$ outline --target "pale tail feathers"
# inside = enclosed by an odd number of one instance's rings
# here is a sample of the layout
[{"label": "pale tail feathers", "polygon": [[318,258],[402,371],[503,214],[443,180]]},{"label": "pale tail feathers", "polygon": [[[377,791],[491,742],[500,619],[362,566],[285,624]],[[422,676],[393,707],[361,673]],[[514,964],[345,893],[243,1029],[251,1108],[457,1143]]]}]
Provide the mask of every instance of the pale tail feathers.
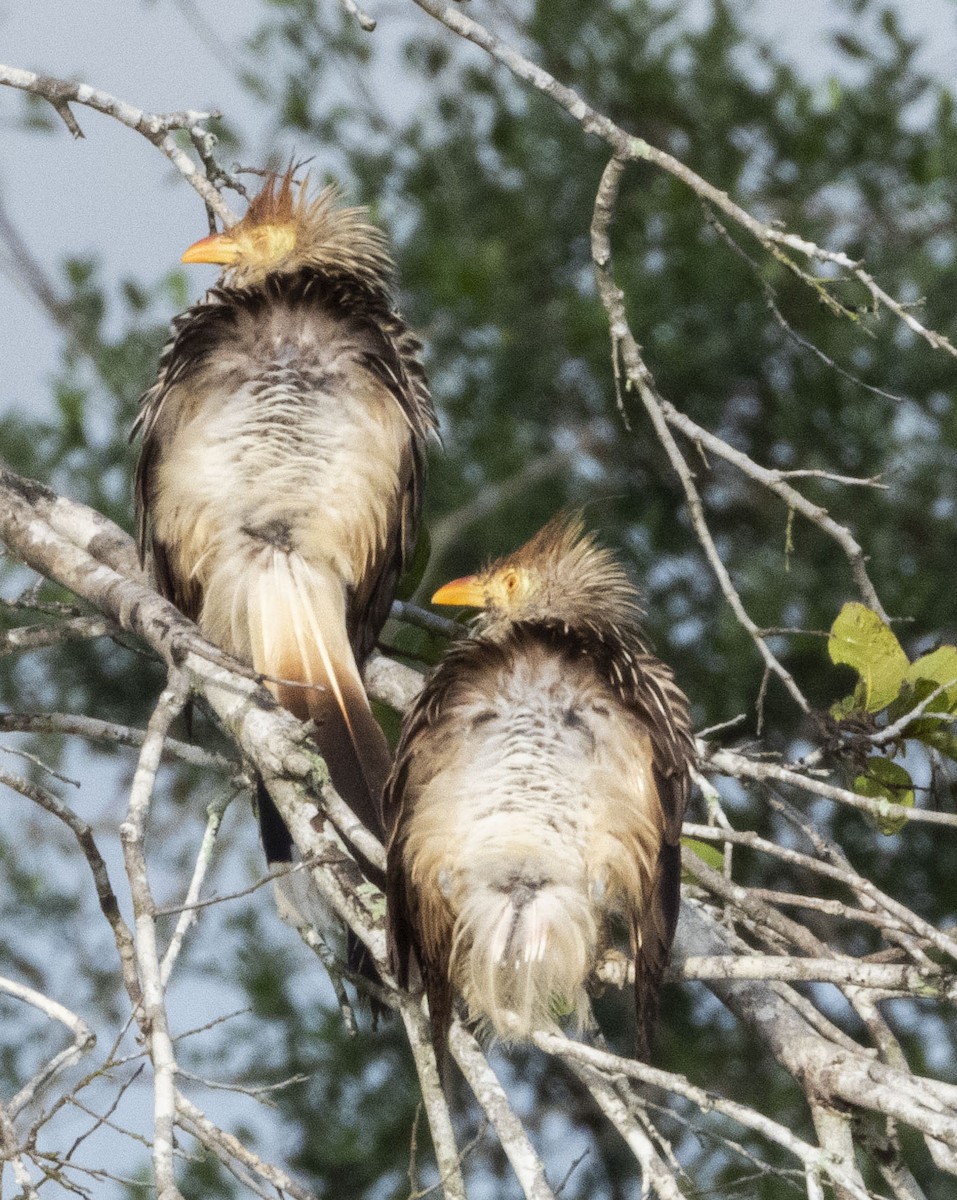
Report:
[{"label": "pale tail feathers", "polygon": [[317,745],[330,770],[333,785],[364,825],[381,838],[380,792],[389,768],[390,755],[384,736],[372,714],[347,636],[341,582],[310,566],[299,554],[269,547],[250,568],[244,602],[232,610],[234,624],[245,610],[247,630],[234,630],[235,641],[248,640],[254,667],[271,680],[268,685],[282,705],[301,719],[313,719]]},{"label": "pale tail feathers", "polygon": [[506,888],[483,886],[471,888],[461,907],[455,928],[452,953],[452,976],[466,998],[471,1016],[486,1025],[505,1041],[526,1041],[533,1031],[554,1028],[560,1016],[572,1014],[580,1028],[587,1016],[588,1002],[585,985],[596,955],[597,927],[586,897],[578,888],[552,882],[524,882],[519,877]]}]

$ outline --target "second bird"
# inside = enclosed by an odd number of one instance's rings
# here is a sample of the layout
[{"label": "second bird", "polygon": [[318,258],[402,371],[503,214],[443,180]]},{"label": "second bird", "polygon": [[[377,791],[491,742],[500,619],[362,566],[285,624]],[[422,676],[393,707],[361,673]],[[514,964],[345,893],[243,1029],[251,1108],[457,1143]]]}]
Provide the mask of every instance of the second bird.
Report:
[{"label": "second bird", "polygon": [[641,633],[637,593],[615,557],[584,532],[578,518],[558,517],[519,550],[480,573],[440,588],[433,601],[481,607],[475,634],[452,648],[433,675],[407,718],[384,800],[391,830],[387,889],[394,960],[401,984],[413,983],[416,965],[428,995],[436,1044],[441,1047],[450,1021],[453,989],[463,994],[471,1017],[508,1041],[521,1041],[573,1011],[581,1023],[587,1011],[587,981],[612,939],[615,917],[623,919],[633,953],[640,1050],[646,1054],[656,998],[677,921],[680,879],[680,834],[694,750],[688,705],[669,668],[649,652]]},{"label": "second bird", "polygon": [[[392,268],[383,233],[368,223],[365,209],[340,207],[332,187],[310,196],[307,186],[297,189],[291,173],[269,179],[240,224],[190,246],[182,261],[221,264],[224,276],[205,298],[174,320],[155,386],[145,395],[137,427],[143,438],[136,478],[141,554],[151,550],[158,587],[216,643],[267,676],[280,703],[301,719],[313,719],[318,749],[327,762],[334,785],[362,822],[381,837],[380,791],[390,763],[387,743],[370,710],[359,671],[389,612],[398,578],[413,551],[421,507],[425,445],[436,424],[416,341],[394,309],[391,291]],[[290,835],[261,787],[260,816],[267,858],[289,859]]]}]

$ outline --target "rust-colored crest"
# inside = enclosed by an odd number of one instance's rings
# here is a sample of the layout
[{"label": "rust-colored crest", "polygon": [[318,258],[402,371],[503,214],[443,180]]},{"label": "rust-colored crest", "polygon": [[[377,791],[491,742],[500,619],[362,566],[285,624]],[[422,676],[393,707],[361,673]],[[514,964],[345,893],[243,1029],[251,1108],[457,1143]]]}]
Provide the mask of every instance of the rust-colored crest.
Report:
[{"label": "rust-colored crest", "polygon": [[260,191],[254,198],[240,224],[248,226],[266,224],[282,224],[292,222],[296,215],[297,188],[301,198],[308,183],[308,175],[302,185],[295,184],[295,166],[292,164],[281,174],[274,172],[267,175],[266,180]]},{"label": "rust-colored crest", "polygon": [[391,281],[392,265],[384,233],[369,222],[367,208],[342,206],[339,188],[333,184],[314,191],[307,174],[299,183],[295,178],[296,167],[291,165],[285,172],[268,174],[264,184],[250,204],[245,216],[233,227],[202,240],[187,251],[183,262],[214,262],[224,266],[224,276],[232,285],[256,285],[275,272],[288,274],[305,268],[353,276],[358,282],[375,287],[388,287]]}]

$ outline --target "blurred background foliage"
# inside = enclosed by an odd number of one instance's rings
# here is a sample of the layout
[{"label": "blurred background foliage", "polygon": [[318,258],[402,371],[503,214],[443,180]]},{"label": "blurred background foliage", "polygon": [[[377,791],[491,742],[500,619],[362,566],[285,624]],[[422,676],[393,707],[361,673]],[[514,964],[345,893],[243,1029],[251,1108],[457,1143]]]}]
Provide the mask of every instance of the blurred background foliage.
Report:
[{"label": "blurred background foliage", "polygon": [[[626,395],[630,432],[616,412],[607,323],[592,280],[587,229],[606,151],[560,110],[434,24],[362,34],[337,5],[316,0],[263,0],[261,29],[236,56],[244,83],[271,117],[267,156],[225,123],[223,158],[279,167],[291,156],[315,155],[313,174],[335,176],[388,227],[395,241],[405,315],[423,335],[445,443],[433,456],[426,511],[434,548],[420,592],[520,543],[561,505],[583,505],[604,539],[623,548],[645,593],[650,635],[692,698],[699,727],[747,714],[727,739],[753,737],[762,664],[721,598],[689,525],[680,488],[640,408]],[[730,242],[690,191],[651,167],[628,168],[613,231],[614,266],[635,332],[665,398],[763,465],[882,477],[886,491],[801,480],[800,488],[851,527],[870,555],[870,573],[910,657],[957,638],[957,418],[952,397],[953,361],[869,306],[859,286],[835,285],[851,315],[836,318],[801,281],[730,228]],[[672,153],[753,212],[866,261],[887,291],[914,304],[923,323],[955,339],[953,280],[957,223],[957,119],[953,98],[917,66],[917,47],[879,0],[842,0],[835,77],[813,85],[749,28],[747,3],[710,0],[704,20],[688,21],[685,5],[654,0],[528,0],[492,16],[512,42],[626,128]],[[404,1197],[417,1099],[413,1070],[397,1027],[348,1039],[305,951],[261,912],[267,892],[219,922],[214,963],[198,945],[180,988],[214,977],[241,991],[248,1013],[192,1046],[195,1072],[264,1087],[295,1076],[297,1082],[269,1093],[278,1143],[248,1116],[248,1137],[267,1154],[277,1149],[322,1197]],[[181,270],[144,272],[108,294],[94,260],[64,262],[50,314],[64,332],[49,418],[11,411],[0,420],[0,455],[15,469],[90,503],[130,529],[131,426],[139,394],[151,382],[168,319],[187,299]],[[785,664],[821,711],[850,690],[850,674],[829,664],[822,636],[853,589],[845,559],[819,532],[789,513],[739,474],[688,447],[718,546],[748,610],[760,625],[808,630],[773,641]],[[808,1134],[803,1097],[702,988],[670,987],[664,999],[658,1062],[743,1100],[762,1093],[779,1121]],[[3,706],[75,711],[142,726],[160,685],[160,669],[123,645],[79,642],[14,661],[0,680]],[[562,1196],[632,1198],[639,1187],[624,1152],[574,1086],[531,1055],[500,1059],[541,1146],[565,1166],[586,1150]],[[955,845],[920,825],[886,838],[859,814],[816,812],[859,868],[935,923],[955,911]],[[5,845],[0,945],[42,984],[52,969],[37,949],[36,928],[81,904],[69,875],[44,881],[38,904],[30,864]],[[681,1106],[663,1119],[693,1180],[688,1195],[778,1197],[790,1193],[787,1179],[760,1177],[705,1136],[680,1129]],[[893,1010],[913,1062],[954,1077],[953,1022],[930,1005]],[[184,810],[198,815],[198,775],[170,770],[164,851],[174,871],[190,849],[176,837]],[[765,743],[779,749],[819,735],[772,682],[765,705]],[[518,1194],[490,1134],[469,1156],[481,1196]],[[206,1160],[189,1164],[184,1195],[233,1196],[236,1184]],[[779,833],[761,792],[728,791],[729,807],[749,828]],[[224,847],[240,846],[250,875],[260,873],[246,804],[233,811]],[[627,1004],[610,995],[599,1006],[612,1044],[628,1049]],[[924,801],[955,809],[954,774],[923,771]],[[115,981],[89,960],[82,979],[89,996],[108,1005]],[[914,1169],[932,1200],[946,1195],[917,1146]],[[24,1067],[21,1046],[0,1060],[5,1089]],[[46,762],[63,762],[61,744],[32,739]],[[418,1139],[424,1181],[433,1181],[423,1118]],[[391,629],[390,642],[426,651],[417,634]],[[479,1129],[461,1091],[464,1140]],[[735,865],[757,880],[762,866],[741,853]],[[777,867],[773,886],[789,887],[787,867]],[[407,100],[392,103],[398,72]],[[70,599],[46,586],[44,600]]]}]

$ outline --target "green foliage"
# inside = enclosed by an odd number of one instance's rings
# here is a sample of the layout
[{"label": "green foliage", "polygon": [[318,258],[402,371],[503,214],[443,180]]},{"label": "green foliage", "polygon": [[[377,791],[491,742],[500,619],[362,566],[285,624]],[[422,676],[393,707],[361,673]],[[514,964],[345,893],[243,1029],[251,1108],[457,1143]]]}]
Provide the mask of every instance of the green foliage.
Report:
[{"label": "green foliage", "polygon": [[915,698],[918,702],[933,692],[944,689],[936,699],[935,706],[939,711],[957,712],[957,648],[949,645],[940,647],[931,653],[921,657],[908,667],[903,680],[914,690]]},{"label": "green foliage", "polygon": [[723,852],[714,844],[685,836],[681,841],[682,845],[690,850],[708,866],[716,870],[721,870],[724,862]]},{"label": "green foliage", "polygon": [[[855,793],[868,797],[887,800],[890,804],[906,808],[913,807],[915,799],[913,784],[910,774],[899,763],[875,755],[867,760],[864,773],[856,777],[854,784]],[[876,825],[883,834],[892,835],[901,831],[908,821],[905,815],[896,816],[892,811],[877,816]]]},{"label": "green foliage", "polygon": [[832,626],[827,648],[833,663],[850,665],[859,673],[860,681],[852,699],[854,708],[873,713],[885,708],[899,695],[909,664],[906,655],[893,632],[876,613],[857,603],[849,603],[844,605]]},{"label": "green foliage", "polygon": [[59,118],[46,100],[38,96],[28,93],[20,93],[19,99],[22,106],[19,123],[22,129],[44,134],[51,133],[62,127]]},{"label": "green foliage", "polygon": [[[328,168],[343,176],[397,236],[404,311],[425,337],[433,386],[443,417],[444,452],[433,457],[427,500],[430,519],[460,514],[460,535],[427,566],[425,585],[462,574],[518,544],[559,507],[584,503],[603,537],[627,548],[645,592],[650,631],[660,652],[674,662],[703,724],[752,710],[763,667],[720,598],[683,514],[682,494],[632,397],[624,397],[634,433],[627,435],[615,415],[607,323],[593,284],[587,235],[596,186],[608,154],[551,102],[459,49],[442,30],[427,24],[408,43],[404,66],[419,77],[413,103],[393,114],[360,84],[340,106],[324,51],[333,46],[340,78],[360,78],[354,28],[304,2],[285,5],[263,41],[272,57],[260,84],[282,103],[302,93]],[[917,618],[898,663],[905,672],[928,633],[956,637],[948,575],[957,550],[955,443],[949,362],[871,311],[869,299],[855,283],[829,277],[816,295],[789,270],[742,239],[739,254],[686,188],[651,167],[628,167],[612,234],[614,272],[628,299],[630,320],[664,396],[763,464],[882,476],[894,490],[839,489],[823,480],[800,480],[801,489],[840,520],[852,521],[870,556],[869,569],[889,610]],[[914,47],[893,23],[869,27],[864,58],[854,53],[853,87],[834,79],[814,88],[747,29],[740,5],[715,2],[701,28],[690,30],[680,5],[644,2],[595,6],[552,0],[526,6],[522,50],[631,131],[678,155],[718,187],[826,245],[844,245],[897,294],[925,297],[920,319],[948,332],[953,309],[948,281],[957,211],[957,140],[954,109],[914,68]],[[826,629],[852,585],[847,563],[821,532],[766,501],[742,476],[687,447],[722,554],[749,611],[760,625]],[[729,1095],[773,1094],[783,1120],[804,1121],[801,1100],[781,1074],[735,1043],[735,1030],[700,1001],[679,1011],[672,998],[663,1021],[661,1064],[702,1072],[703,1045],[716,1047],[706,1069]],[[824,709],[838,693],[819,637],[795,638],[776,647],[807,693]],[[852,854],[873,856],[873,829],[856,814],[837,814],[833,832]],[[702,1148],[696,1167],[720,1195],[731,1195],[741,1166]],[[630,1174],[622,1161],[621,1176],[577,1173],[568,1195],[624,1195]],[[914,888],[932,898],[957,862],[943,846],[937,860],[921,864]],[[600,1018],[614,1045],[630,1049],[619,997],[603,1000]],[[766,723],[784,747],[796,725],[772,684]],[[520,480],[559,445],[571,447],[568,463],[521,490]],[[407,629],[389,635],[389,643],[416,654],[427,635]],[[464,523],[475,498],[503,495],[481,522]],[[886,886],[903,865],[889,856],[874,863],[875,874]],[[930,254],[925,238],[929,194],[934,196],[936,249]],[[909,827],[907,863],[913,872],[924,832]],[[747,1182],[747,1194],[777,1198],[775,1184]],[[871,4],[847,28],[860,42]],[[852,319],[836,319],[820,295],[832,296]],[[546,1107],[554,1086],[541,1079],[540,1103]],[[752,807],[748,818],[758,829],[771,823]],[[788,328],[768,317],[771,296]],[[817,345],[830,362],[809,351],[797,337]]]},{"label": "green foliage", "polygon": [[[363,34],[339,6],[311,0],[268,0],[248,57],[247,88],[272,115],[272,164],[317,151],[316,173],[336,174],[395,235],[406,316],[424,336],[446,444],[433,458],[427,501],[430,522],[455,513],[460,534],[431,563],[417,558],[408,589],[473,570],[483,559],[515,547],[562,505],[586,504],[589,520],[627,553],[644,588],[650,634],[708,725],[753,710],[764,667],[718,592],[685,516],[682,492],[632,395],[624,396],[632,432],[616,416],[607,323],[593,286],[587,230],[606,151],[554,105],[460,46],[435,24],[418,23],[400,48]],[[953,565],[957,558],[957,417],[952,400],[954,363],[873,308],[855,281],[828,275],[816,290],[712,216],[682,184],[647,165],[627,169],[612,237],[614,274],[627,294],[630,320],[664,396],[763,465],[882,477],[890,490],[840,488],[820,477],[795,481],[812,500],[855,528],[886,609],[913,622],[892,629],[857,604],[843,609],[828,640],[831,659],[857,672],[856,691],[836,709],[859,793],[887,801],[886,843],[856,813],[834,812],[829,832],[891,894],[903,883],[924,917],[941,919],[957,868],[955,848],[927,830],[895,823],[894,806],[953,802],[953,777],[932,756],[957,759],[954,640]],[[916,47],[877,1],[858,0],[836,35],[842,76],[814,85],[752,31],[746,4],[715,0],[696,28],[679,3],[530,0],[515,14],[524,51],[634,133],[672,153],[743,204],[863,260],[888,291],[913,301],[921,321],[954,336],[953,272],[957,251],[957,113],[953,98],[921,75]],[[303,1077],[274,1095],[299,1170],[321,1196],[402,1195],[416,1101],[400,1030],[347,1040],[336,1010],[302,1006],[301,971],[276,940],[253,928],[241,930],[256,955],[223,952],[222,975],[241,983],[257,1018],[247,1038],[224,1042],[222,1064],[252,1083]],[[151,382],[168,317],[186,302],[180,271],[108,287],[96,262],[75,260],[62,266],[64,355],[51,383],[52,415],[8,414],[0,422],[0,454],[16,468],[86,500],[129,528],[132,454],[125,441],[140,391]],[[739,473],[685,444],[722,557],[753,619],[761,626],[825,630],[853,586],[844,556],[818,530],[774,504]],[[665,993],[659,1064],[707,1076],[729,1096],[772,1096],[778,1118],[798,1131],[807,1118],[799,1093],[703,992],[674,987]],[[0,679],[3,704],[73,710],[142,724],[162,673],[111,642],[32,655]],[[516,1075],[543,1127],[587,1129],[595,1151],[562,1195],[619,1198],[635,1190],[623,1152],[573,1090],[533,1057],[516,1056]],[[779,1181],[749,1177],[750,1166],[690,1136],[685,1152],[716,1195],[778,1200]],[[780,635],[774,648],[818,708],[827,710],[840,692],[818,636]],[[29,934],[44,913],[28,862],[14,871],[2,911]],[[784,750],[804,728],[773,683],[765,705],[770,744]],[[884,757],[852,732],[887,727],[941,686],[931,711],[907,723]],[[387,640],[403,654],[434,662],[442,640],[410,626],[392,626]],[[190,1166],[188,1195],[234,1195],[234,1183],[203,1161]],[[628,1004],[609,994],[600,1012],[612,1046],[629,1050]],[[507,1167],[482,1145],[475,1159],[507,1196]],[[744,798],[751,828],[775,832],[761,795]],[[195,804],[195,776],[176,773],[172,806]],[[569,456],[542,479],[531,470],[559,447]],[[784,863],[757,883],[783,890],[793,882]],[[503,497],[471,520],[476,497]],[[28,118],[49,122],[47,110],[29,106]],[[713,846],[691,849],[720,866]]]},{"label": "green foliage", "polygon": [[62,298],[57,305],[57,319],[65,335],[63,360],[52,379],[54,410],[50,417],[32,417],[8,409],[0,419],[0,453],[19,472],[65,489],[129,529],[131,525],[130,486],[133,453],[126,439],[142,392],[155,377],[157,358],[167,335],[169,315],[184,302],[183,273],[177,269],[150,287],[130,278],[121,282],[117,299],[109,301],[97,262],[90,259],[70,259],[64,264]]},{"label": "green foliage", "polygon": [[401,600],[408,600],[414,595],[422,582],[429,564],[431,553],[431,541],[427,527],[423,525],[418,536],[414,552],[408,566],[400,579],[396,589],[396,597]]},{"label": "green foliage", "polygon": [[[903,723],[899,734],[891,743],[891,753],[905,752],[909,743],[919,743],[952,759],[957,759],[957,736],[951,714],[957,713],[957,647],[943,646],[911,663],[894,633],[878,615],[859,603],[845,603],[832,626],[827,648],[833,663],[850,665],[860,677],[853,694],[831,705],[831,714],[840,721],[857,722],[862,714],[875,715],[885,712],[887,722]],[[866,758],[862,772],[855,777],[853,787],[856,793],[907,808],[915,804],[913,777],[902,764],[877,755]],[[890,812],[878,815],[876,823],[881,832],[890,835],[900,832],[906,824],[906,818]],[[904,722],[906,715],[926,701],[933,713]]]},{"label": "green foliage", "polygon": [[[265,1038],[248,1041],[243,1051],[232,1037],[225,1044],[231,1059],[246,1059],[235,1064],[239,1077],[254,1085],[286,1083],[272,1095],[284,1125],[295,1141],[288,1159],[291,1168],[311,1182],[320,1197],[389,1195],[401,1186],[417,1104],[416,1091],[408,1082],[416,1075],[399,1021],[390,1021],[374,1035],[366,1029],[355,1039],[346,1034],[338,1008],[302,1004],[303,995],[312,993],[317,972],[314,960],[275,948],[268,954],[244,954],[238,963],[228,963],[228,972],[238,969],[255,1007],[253,1014]],[[260,1050],[264,1042],[273,1046],[265,1059]]]}]

